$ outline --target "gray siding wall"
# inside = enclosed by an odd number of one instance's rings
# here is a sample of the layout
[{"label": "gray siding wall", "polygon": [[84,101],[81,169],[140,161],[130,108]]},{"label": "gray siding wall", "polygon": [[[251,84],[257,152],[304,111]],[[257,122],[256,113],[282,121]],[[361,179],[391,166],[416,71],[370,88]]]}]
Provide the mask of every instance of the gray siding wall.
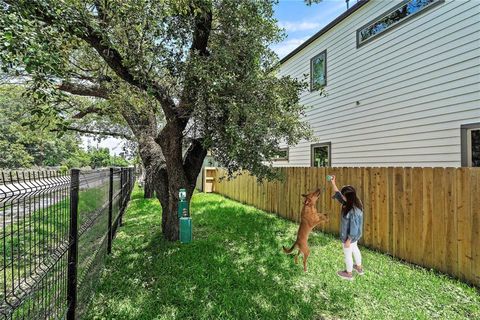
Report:
[{"label": "gray siding wall", "polygon": [[407,21],[397,28],[360,47],[356,48],[356,30],[363,25],[401,1],[373,0],[323,35],[283,64],[279,73],[301,78],[309,73],[311,57],[327,49],[327,97],[322,97],[316,92],[304,92],[300,102],[309,107],[304,120],[309,122],[314,130],[317,141],[305,142],[289,147],[289,161],[275,161],[274,166],[310,166],[311,144],[331,141],[331,157],[333,166],[461,166],[461,152],[460,125],[480,122],[480,0],[449,0]]}]

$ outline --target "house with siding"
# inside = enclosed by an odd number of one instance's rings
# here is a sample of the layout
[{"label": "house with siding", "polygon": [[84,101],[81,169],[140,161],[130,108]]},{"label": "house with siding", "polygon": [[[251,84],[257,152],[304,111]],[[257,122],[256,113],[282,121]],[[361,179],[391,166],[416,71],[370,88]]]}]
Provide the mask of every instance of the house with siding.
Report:
[{"label": "house with siding", "polygon": [[280,155],[274,162],[275,166],[416,166],[440,167],[480,166],[480,0],[407,0],[403,1],[361,0],[281,60],[279,75],[289,75],[302,80],[307,73],[310,78],[310,90],[302,94],[301,101],[307,108],[304,120],[309,122],[314,132],[316,141],[305,141],[281,149]]}]

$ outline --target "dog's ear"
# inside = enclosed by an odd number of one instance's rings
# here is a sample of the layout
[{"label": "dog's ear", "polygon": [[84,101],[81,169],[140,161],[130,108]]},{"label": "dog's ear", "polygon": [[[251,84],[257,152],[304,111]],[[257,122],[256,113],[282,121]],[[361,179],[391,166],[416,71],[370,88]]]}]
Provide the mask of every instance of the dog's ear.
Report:
[{"label": "dog's ear", "polygon": [[306,194],[302,194],[301,196],[306,198],[307,197],[309,196]]}]

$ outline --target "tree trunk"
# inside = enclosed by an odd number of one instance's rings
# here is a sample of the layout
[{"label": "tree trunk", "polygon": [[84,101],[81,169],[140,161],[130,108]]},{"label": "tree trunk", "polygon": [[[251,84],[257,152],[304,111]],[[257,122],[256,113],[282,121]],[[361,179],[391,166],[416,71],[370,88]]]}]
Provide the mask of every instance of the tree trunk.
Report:
[{"label": "tree trunk", "polygon": [[[163,233],[165,238],[171,241],[175,241],[179,239],[179,220],[178,216],[179,190],[183,188],[187,189],[188,184],[182,167],[182,163],[170,163],[167,159],[167,173],[168,179],[167,183],[168,191],[168,202],[165,206],[162,203],[162,207],[166,207],[166,211],[163,211],[162,216]],[[191,196],[187,190],[187,201],[189,205]]]},{"label": "tree trunk", "polygon": [[124,114],[124,118],[129,124],[137,139],[139,146],[139,153],[145,168],[145,198],[153,195],[152,187],[161,204],[162,210],[162,232],[165,238],[170,241],[175,241],[179,239],[179,221],[178,216],[179,190],[184,187],[187,191],[187,199],[189,206],[198,175],[201,169],[206,152],[200,140],[193,140],[188,150],[183,157],[184,129],[187,123],[182,120],[168,122],[157,136],[157,128],[154,114],[136,114],[129,108]]},{"label": "tree trunk", "polygon": [[187,201],[189,208],[196,181],[196,179],[192,179],[186,178],[186,181],[180,177],[186,176],[186,170],[181,170],[181,172],[176,172],[172,174],[167,174],[167,170],[164,168],[157,176],[154,183],[157,197],[161,204],[162,208],[162,231],[165,238],[170,241],[175,241],[179,239],[179,221],[178,214],[179,194],[179,190],[183,188],[187,190]]},{"label": "tree trunk", "polygon": [[145,169],[144,192],[144,198],[146,199],[150,199],[154,197],[154,191],[155,193],[154,184],[154,173],[150,166],[149,166]]},{"label": "tree trunk", "polygon": [[162,228],[164,236],[167,240],[174,241],[179,240],[179,220],[178,215],[179,189],[184,188],[187,192],[187,201],[189,206],[198,175],[201,169],[206,152],[199,140],[193,140],[184,157],[182,156],[183,132],[184,124],[177,122],[169,122],[163,129],[156,141],[161,147],[165,160],[165,169],[161,170],[159,186],[162,190],[160,190],[158,195],[161,202],[163,211],[162,216]]},{"label": "tree trunk", "polygon": [[157,173],[154,180],[154,186],[157,198],[161,205],[162,209],[162,230],[166,230],[166,215],[163,213],[168,212],[169,208],[168,207],[169,203],[168,180],[168,176],[165,168],[161,168]]}]

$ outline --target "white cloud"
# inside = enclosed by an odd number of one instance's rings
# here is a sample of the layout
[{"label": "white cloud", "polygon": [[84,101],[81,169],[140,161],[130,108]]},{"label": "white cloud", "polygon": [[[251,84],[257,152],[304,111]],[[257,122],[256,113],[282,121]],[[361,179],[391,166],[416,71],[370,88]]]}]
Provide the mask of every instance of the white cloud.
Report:
[{"label": "white cloud", "polygon": [[308,37],[304,37],[302,38],[296,38],[288,39],[272,47],[273,50],[278,54],[280,58],[282,58],[291,52],[296,48],[299,46],[308,39]]},{"label": "white cloud", "polygon": [[304,21],[298,22],[284,21],[286,22],[281,22],[279,23],[280,27],[284,28],[287,32],[292,32],[303,31],[316,30],[320,29],[321,24],[317,22]]}]

